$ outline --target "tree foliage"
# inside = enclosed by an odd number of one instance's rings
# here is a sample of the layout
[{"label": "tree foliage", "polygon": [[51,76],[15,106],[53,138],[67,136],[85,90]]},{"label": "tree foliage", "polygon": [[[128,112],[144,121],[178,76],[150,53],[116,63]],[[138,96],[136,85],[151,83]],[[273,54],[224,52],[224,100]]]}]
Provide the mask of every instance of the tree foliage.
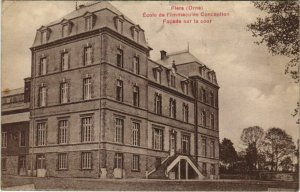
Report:
[{"label": "tree foliage", "polygon": [[247,25],[247,29],[251,31],[253,36],[259,38],[260,40],[256,42],[258,45],[265,44],[270,52],[275,55],[283,55],[289,57],[290,59],[286,66],[285,72],[291,74],[293,78],[299,81],[299,70],[297,69],[297,65],[299,62],[299,5],[298,1],[284,0],[286,1],[259,1],[253,2],[254,6],[259,9],[265,13],[263,17],[258,17],[254,23]]},{"label": "tree foliage", "polygon": [[253,144],[254,144],[257,148],[260,143],[264,135],[264,131],[261,127],[257,126],[251,126],[253,127],[244,128],[240,138],[244,145],[246,145],[248,147]]},{"label": "tree foliage", "polygon": [[280,167],[281,166],[283,171],[291,171],[293,166],[293,163],[290,156],[286,156],[280,163]]},{"label": "tree foliage", "polygon": [[220,144],[220,161],[225,164],[228,164],[229,166],[233,166],[234,163],[237,159],[237,153],[235,149],[231,140],[226,138],[224,138]]},{"label": "tree foliage", "polygon": [[286,157],[294,153],[295,147],[295,146],[292,140],[292,137],[289,135],[283,130],[279,128],[270,128],[267,132],[264,138],[263,143],[263,153],[271,168],[271,171],[277,171],[278,169],[279,163]]}]

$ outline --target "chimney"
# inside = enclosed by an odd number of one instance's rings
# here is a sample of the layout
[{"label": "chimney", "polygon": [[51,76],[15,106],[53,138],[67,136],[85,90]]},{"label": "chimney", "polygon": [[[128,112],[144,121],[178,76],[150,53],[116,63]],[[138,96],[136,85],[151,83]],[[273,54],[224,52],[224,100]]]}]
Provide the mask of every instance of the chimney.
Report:
[{"label": "chimney", "polygon": [[161,55],[161,60],[162,60],[166,59],[167,55],[167,52],[163,50],[160,51]]}]

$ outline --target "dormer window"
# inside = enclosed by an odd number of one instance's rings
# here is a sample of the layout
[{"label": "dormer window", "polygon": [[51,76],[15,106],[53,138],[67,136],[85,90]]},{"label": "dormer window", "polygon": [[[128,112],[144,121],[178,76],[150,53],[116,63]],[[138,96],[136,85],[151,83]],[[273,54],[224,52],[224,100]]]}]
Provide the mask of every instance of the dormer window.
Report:
[{"label": "dormer window", "polygon": [[94,14],[87,12],[84,17],[85,19],[85,30],[88,31],[92,30],[94,26],[96,18]]},{"label": "dormer window", "polygon": [[161,71],[163,70],[161,66],[153,68],[154,78],[157,83],[161,84]]},{"label": "dormer window", "polygon": [[176,86],[175,76],[176,75],[172,74],[170,75],[171,87],[175,88]]},{"label": "dormer window", "polygon": [[186,81],[182,81],[182,90],[184,94],[188,94],[188,82]]},{"label": "dormer window", "polygon": [[69,35],[69,26],[65,24],[65,25],[62,26],[62,37],[65,37]]},{"label": "dormer window", "polygon": [[132,37],[135,42],[139,42],[139,34],[140,28],[137,24],[136,26],[132,26],[131,29]]},{"label": "dormer window", "polygon": [[93,28],[92,21],[92,16],[88,16],[90,17],[86,17],[85,20],[86,31],[88,31],[92,29]]},{"label": "dormer window", "polygon": [[124,18],[121,14],[120,16],[116,16],[115,19],[115,25],[116,29],[118,32],[118,33],[122,34],[123,32],[123,23],[125,19]]}]

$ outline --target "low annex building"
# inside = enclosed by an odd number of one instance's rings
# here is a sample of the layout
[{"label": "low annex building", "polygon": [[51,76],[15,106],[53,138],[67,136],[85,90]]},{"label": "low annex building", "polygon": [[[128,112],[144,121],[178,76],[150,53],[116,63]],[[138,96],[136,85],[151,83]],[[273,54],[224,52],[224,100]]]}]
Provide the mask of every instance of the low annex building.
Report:
[{"label": "low annex building", "polygon": [[149,58],[151,49],[147,43],[144,30],[120,12],[108,2],[103,1],[84,5],[58,20],[43,26],[37,30],[35,39],[31,48],[32,54],[32,71],[31,78],[29,153],[27,157],[27,174],[35,176],[109,178],[123,178],[192,179],[219,178],[219,129],[218,86],[215,72],[209,68],[195,57],[187,50],[174,53],[161,52],[161,58],[155,62]]}]

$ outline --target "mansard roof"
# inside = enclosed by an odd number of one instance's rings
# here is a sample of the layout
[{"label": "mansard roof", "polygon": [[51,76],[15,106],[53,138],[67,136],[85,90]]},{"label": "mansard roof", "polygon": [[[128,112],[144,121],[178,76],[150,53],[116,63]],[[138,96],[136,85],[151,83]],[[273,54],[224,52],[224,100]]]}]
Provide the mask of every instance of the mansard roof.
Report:
[{"label": "mansard roof", "polygon": [[184,51],[179,51],[171,53],[168,53],[164,59],[160,59],[155,62],[157,62],[169,68],[172,67],[173,61],[175,61],[175,65],[177,65],[187,63],[196,62],[202,65],[205,65],[199,59],[189,52],[189,50],[182,50]]},{"label": "mansard roof", "polygon": [[[87,13],[91,13],[104,9],[108,9],[117,14],[118,15],[123,15],[123,13],[121,12],[107,1],[101,1],[97,2],[94,2],[81,5],[79,5],[79,8],[66,15],[62,18],[58,19],[57,20],[50,23],[46,26],[50,26],[61,22],[63,18],[64,19],[69,20],[79,17],[83,16]],[[124,16],[125,19],[133,24],[134,24],[134,22],[128,18],[129,17]]]}]

